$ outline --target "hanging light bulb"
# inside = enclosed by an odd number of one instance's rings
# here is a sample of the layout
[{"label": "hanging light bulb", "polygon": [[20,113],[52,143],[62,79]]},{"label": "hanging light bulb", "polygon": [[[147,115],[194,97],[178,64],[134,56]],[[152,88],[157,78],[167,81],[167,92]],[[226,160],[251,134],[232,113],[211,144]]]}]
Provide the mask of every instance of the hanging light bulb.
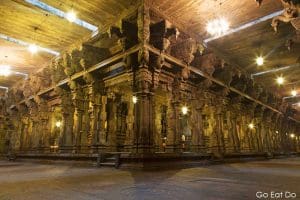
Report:
[{"label": "hanging light bulb", "polygon": [[57,128],[60,128],[62,124],[62,122],[61,121],[57,121],[55,124]]},{"label": "hanging light bulb", "polygon": [[255,129],[253,128],[255,127],[253,123],[251,123],[247,126],[251,129]]},{"label": "hanging light bulb", "polygon": [[76,13],[72,10],[68,12],[65,17],[66,17],[66,19],[70,22],[74,22],[77,18]]},{"label": "hanging light bulb", "polygon": [[11,67],[8,65],[0,65],[0,76],[9,76],[11,73]]},{"label": "hanging light bulb", "polygon": [[137,102],[137,97],[135,96],[132,97],[132,101],[135,105]]},{"label": "hanging light bulb", "polygon": [[260,56],[256,58],[256,63],[258,66],[262,66],[264,63],[264,58],[261,56]]},{"label": "hanging light bulb", "polygon": [[296,95],[297,97],[297,92],[294,88],[291,92],[291,95],[295,97]]},{"label": "hanging light bulb", "polygon": [[282,85],[285,81],[285,79],[281,76],[277,78],[276,81],[278,85]]},{"label": "hanging light bulb", "polygon": [[188,107],[187,106],[183,106],[181,110],[183,115],[186,115],[188,112]]},{"label": "hanging light bulb", "polygon": [[213,20],[208,23],[206,28],[208,33],[212,34],[210,35],[219,36],[225,34],[229,29],[229,23],[223,18],[218,18]]},{"label": "hanging light bulb", "polygon": [[295,138],[295,134],[291,133],[293,134],[290,134],[291,139],[292,138]]},{"label": "hanging light bulb", "polygon": [[38,49],[38,47],[34,44],[32,44],[28,46],[28,50],[33,54],[37,53]]}]

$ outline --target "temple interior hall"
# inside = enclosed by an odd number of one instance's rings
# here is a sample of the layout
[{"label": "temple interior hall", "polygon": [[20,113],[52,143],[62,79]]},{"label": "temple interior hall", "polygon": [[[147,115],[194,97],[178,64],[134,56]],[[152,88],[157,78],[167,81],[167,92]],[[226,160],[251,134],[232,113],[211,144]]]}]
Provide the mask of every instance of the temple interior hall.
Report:
[{"label": "temple interior hall", "polygon": [[[73,176],[78,176],[78,185],[70,185],[65,194],[63,189],[51,199],[122,199],[123,195],[101,197],[101,190],[126,192],[133,199],[168,199],[168,187],[174,183],[173,200],[180,197],[180,191],[191,194],[186,199],[200,197],[207,199],[272,199],[270,191],[290,192],[290,199],[300,198],[300,191],[292,183],[299,181],[300,156],[300,0],[110,0],[0,0],[0,199],[36,199],[38,195],[23,197],[20,192],[23,185],[40,181],[43,186],[43,179],[55,174],[59,185],[64,186],[61,181],[71,181]],[[235,172],[266,176],[261,189],[253,186],[251,190],[239,187],[232,194],[214,196],[214,192],[223,192],[222,183],[232,188],[234,184],[252,184],[261,181],[246,174],[236,177]],[[95,172],[99,177],[111,174],[113,183],[94,181],[89,190],[83,186]],[[177,190],[176,179],[184,182],[197,181],[189,186],[196,190],[183,189]],[[168,186],[154,187],[160,176],[171,179]],[[270,174],[282,174],[282,185],[272,185],[273,180]],[[86,191],[71,198],[71,191],[81,185]],[[44,190],[44,195],[54,190],[56,178],[53,178],[52,189]],[[69,170],[67,166],[75,168],[61,176],[55,173]],[[122,191],[126,181],[134,188]],[[135,169],[142,171],[136,176],[129,173]],[[118,185],[118,174],[126,179]],[[186,178],[192,174],[200,180]],[[12,177],[5,178],[5,169]],[[209,183],[214,189],[200,184]],[[32,176],[25,173],[32,168]],[[262,192],[259,198],[254,190]],[[152,172],[154,176],[146,183]],[[202,188],[201,192],[197,193],[197,188]],[[238,179],[228,180],[232,176]],[[17,184],[19,189],[12,189]]]}]

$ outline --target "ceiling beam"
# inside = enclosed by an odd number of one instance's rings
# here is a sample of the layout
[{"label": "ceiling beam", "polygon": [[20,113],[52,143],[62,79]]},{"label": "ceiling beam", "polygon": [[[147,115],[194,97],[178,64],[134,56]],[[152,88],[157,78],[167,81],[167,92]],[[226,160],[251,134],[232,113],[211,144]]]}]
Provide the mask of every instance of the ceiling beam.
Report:
[{"label": "ceiling beam", "polygon": [[264,75],[269,73],[273,73],[289,69],[293,68],[298,67],[300,66],[300,63],[296,63],[296,64],[286,66],[279,68],[268,70],[252,74],[251,75],[252,80],[255,76],[259,76]]},{"label": "ceiling beam", "polygon": [[[51,6],[38,0],[25,0],[25,2],[26,2],[44,10],[59,17],[67,19],[68,13],[65,12],[61,10]],[[93,32],[98,32],[98,27],[91,24],[85,21],[80,19],[77,19],[73,22],[76,24]]]},{"label": "ceiling beam", "polygon": [[238,27],[231,29],[225,33],[225,34],[208,38],[204,40],[204,42],[205,44],[212,41],[223,37],[240,31],[246,29],[255,25],[262,22],[266,21],[282,14],[283,12],[283,10],[280,10],[265,16],[249,22]]},{"label": "ceiling beam", "polygon": [[297,96],[291,96],[283,97],[283,99],[289,99],[296,98],[300,97],[300,95],[295,95]]},{"label": "ceiling beam", "polygon": [[[6,40],[6,41],[10,42],[23,46],[29,47],[31,44],[21,40],[17,39],[11,37],[0,33],[0,39]],[[40,51],[43,51],[54,55],[57,56],[59,55],[59,52],[46,48],[38,46],[37,46]]]}]

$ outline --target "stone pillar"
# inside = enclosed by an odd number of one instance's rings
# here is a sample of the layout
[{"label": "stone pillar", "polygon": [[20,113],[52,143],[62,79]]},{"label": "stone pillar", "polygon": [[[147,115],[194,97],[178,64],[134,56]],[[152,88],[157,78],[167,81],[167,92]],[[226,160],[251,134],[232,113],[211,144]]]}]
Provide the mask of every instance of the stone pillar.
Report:
[{"label": "stone pillar", "polygon": [[230,132],[231,134],[232,140],[233,138],[234,150],[236,152],[240,152],[240,142],[237,131],[237,117],[235,113],[231,112],[230,115],[230,121],[232,129]]},{"label": "stone pillar", "polygon": [[218,111],[216,120],[217,120],[216,124],[218,141],[218,150],[220,154],[224,154],[226,153],[225,150],[224,138],[223,129],[223,115],[222,111]]},{"label": "stone pillar", "polygon": [[88,144],[93,146],[93,148],[96,148],[92,151],[98,152],[97,147],[100,143],[100,134],[99,136],[100,128],[100,122],[99,124],[100,118],[99,120],[100,114],[100,110],[101,104],[100,100],[100,95],[95,87],[95,85],[94,84],[90,84],[88,89],[89,103],[88,107],[89,119],[89,134],[88,132],[89,137],[88,138],[92,141],[88,141]]},{"label": "stone pillar", "polygon": [[101,100],[100,117],[100,124],[99,122],[100,130],[100,145],[102,145],[102,146],[107,144],[108,140],[107,123],[107,114],[106,110],[107,106],[107,96],[103,95],[102,97],[101,95]]},{"label": "stone pillar", "polygon": [[132,97],[133,95],[125,97],[129,100],[128,103],[128,115],[126,119],[127,128],[126,132],[125,141],[125,151],[131,151],[133,147],[134,141],[134,123],[135,105],[132,99]]},{"label": "stone pillar", "polygon": [[74,122],[73,131],[75,140],[74,141],[74,152],[79,152],[81,148],[82,132],[82,124],[84,108],[84,103],[83,94],[81,88],[78,86],[74,88],[72,88],[72,100],[74,107]]},{"label": "stone pillar", "polygon": [[154,124],[153,109],[153,95],[150,90],[152,78],[150,71],[145,66],[138,69],[135,73],[135,83],[134,92],[137,97],[137,102],[135,106],[135,118],[134,116],[135,122],[135,147],[137,152],[142,153],[150,153],[153,149],[153,128]]},{"label": "stone pillar", "polygon": [[107,129],[109,149],[111,151],[117,151],[117,126],[117,108],[118,100],[115,93],[113,92],[108,92],[107,112]]},{"label": "stone pillar", "polygon": [[191,139],[193,149],[196,153],[197,152],[201,151],[201,147],[203,147],[203,145],[202,144],[204,140],[203,135],[203,130],[202,123],[203,125],[202,118],[202,107],[200,106],[195,106],[200,103],[198,102],[200,101],[194,100],[193,103],[193,109],[191,114],[192,132],[192,141]]},{"label": "stone pillar", "polygon": [[60,144],[60,152],[68,152],[72,150],[73,149],[73,145],[75,145],[75,138],[73,130],[74,122],[74,114],[75,110],[72,98],[72,94],[71,91],[65,90],[60,88],[56,88],[55,90],[58,94],[60,99],[61,105],[62,122],[62,126],[61,128],[62,132]]}]

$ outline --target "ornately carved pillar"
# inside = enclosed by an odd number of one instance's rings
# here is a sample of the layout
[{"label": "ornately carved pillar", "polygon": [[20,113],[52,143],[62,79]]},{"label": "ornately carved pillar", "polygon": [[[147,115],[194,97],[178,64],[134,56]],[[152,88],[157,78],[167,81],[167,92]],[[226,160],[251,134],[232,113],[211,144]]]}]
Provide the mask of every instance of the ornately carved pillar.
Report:
[{"label": "ornately carved pillar", "polygon": [[95,146],[99,145],[100,141],[100,133],[99,135],[100,127],[99,125],[100,109],[101,104],[100,99],[101,101],[100,95],[95,87],[95,85],[93,84],[91,85],[90,85],[88,90],[89,100],[89,111],[88,109],[89,115],[89,125],[90,123],[89,130],[89,134],[92,141],[90,141],[88,142],[94,146]]},{"label": "ornately carved pillar", "polygon": [[102,97],[101,95],[101,100],[100,117],[100,124],[99,122],[100,130],[100,145],[106,145],[108,141],[107,123],[107,97],[108,96],[104,95]]},{"label": "ornately carved pillar", "polygon": [[135,106],[134,102],[132,100],[132,96],[127,96],[127,99],[129,99],[128,104],[128,115],[126,119],[127,129],[126,128],[125,145],[125,151],[131,151],[133,147],[134,141],[134,122]]},{"label": "ornately carved pillar", "polygon": [[71,149],[72,149],[73,145],[75,145],[73,128],[74,124],[74,113],[75,111],[74,106],[72,103],[72,94],[68,91],[64,91],[64,92],[61,97],[62,105],[62,115],[63,119],[62,124],[63,122],[62,129],[63,130],[62,137],[62,148]]},{"label": "ornately carved pillar", "polygon": [[138,100],[135,106],[135,147],[137,148],[137,152],[144,153],[150,153],[153,148],[153,128],[154,124],[153,109],[153,94],[151,93],[152,79],[152,73],[148,70],[147,66],[144,65],[138,69],[135,73],[134,93],[136,94]]},{"label": "ornately carved pillar", "polygon": [[192,112],[191,121],[193,123],[192,134],[192,145],[196,148],[194,149],[196,152],[200,152],[204,151],[200,148],[204,147],[204,141],[203,126],[202,111],[204,104],[203,106],[203,102],[202,102],[197,99],[195,99],[192,104],[193,110],[190,112]]},{"label": "ornately carved pillar", "polygon": [[115,93],[112,91],[113,92],[108,92],[107,112],[107,132],[108,136],[107,137],[110,151],[117,151],[117,112],[117,108],[118,100]]},{"label": "ornately carved pillar", "polygon": [[230,113],[229,122],[231,126],[231,130],[229,130],[229,134],[230,134],[232,139],[234,150],[234,152],[240,152],[240,141],[238,136],[237,127],[237,116],[235,112],[236,111],[230,111]]},{"label": "ornately carved pillar", "polygon": [[71,86],[72,92],[72,101],[75,109],[74,114],[74,122],[73,131],[75,139],[74,143],[76,152],[80,151],[81,147],[82,133],[82,124],[84,108],[84,99],[83,95],[82,90],[75,82],[72,82],[70,88]]},{"label": "ornately carved pillar", "polygon": [[42,97],[36,97],[35,100],[37,102],[39,115],[39,125],[37,128],[37,129],[40,133],[39,140],[39,147],[44,147],[49,144],[48,143],[47,138],[50,133],[49,124],[49,116],[50,114],[48,106],[46,100],[41,98]]}]

